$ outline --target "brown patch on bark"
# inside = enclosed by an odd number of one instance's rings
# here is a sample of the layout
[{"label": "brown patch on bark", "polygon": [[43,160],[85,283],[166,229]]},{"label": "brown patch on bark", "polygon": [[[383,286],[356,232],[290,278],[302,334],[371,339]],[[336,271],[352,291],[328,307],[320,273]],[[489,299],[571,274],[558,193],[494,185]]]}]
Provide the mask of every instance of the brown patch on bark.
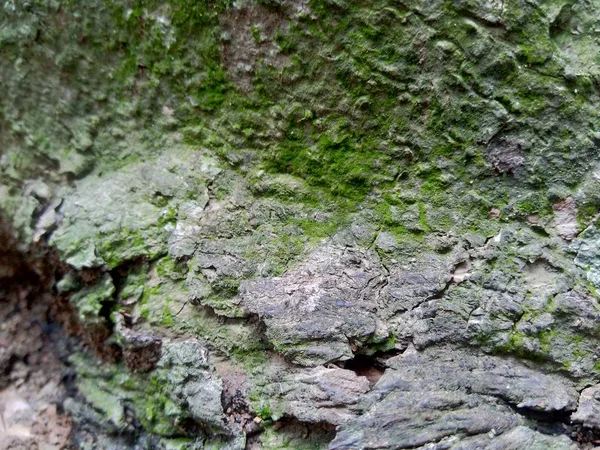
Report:
[{"label": "brown patch on bark", "polygon": [[493,138],[489,143],[487,147],[487,158],[494,168],[496,172],[501,173],[515,174],[523,165],[525,158],[523,149],[524,145],[522,141],[518,138],[510,135],[501,135]]},{"label": "brown patch on bark", "polygon": [[0,449],[19,448],[56,450],[66,448],[71,429],[70,419],[60,412],[60,406],[66,395],[66,389],[62,382],[62,375],[65,369],[60,357],[66,357],[68,343],[63,333],[81,334],[81,329],[67,299],[51,292],[55,278],[61,274],[62,270],[55,253],[42,243],[27,249],[22,249],[0,213],[0,390]]},{"label": "brown patch on bark", "polygon": [[567,197],[566,199],[557,202],[553,204],[553,208],[557,232],[564,240],[573,240],[577,235],[578,228],[577,217],[577,209],[576,204],[572,197]]}]

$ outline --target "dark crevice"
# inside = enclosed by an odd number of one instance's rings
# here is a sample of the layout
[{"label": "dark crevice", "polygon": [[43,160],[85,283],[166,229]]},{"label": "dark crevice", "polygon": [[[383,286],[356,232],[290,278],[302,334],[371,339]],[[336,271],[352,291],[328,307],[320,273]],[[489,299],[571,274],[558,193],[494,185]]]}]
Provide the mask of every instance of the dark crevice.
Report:
[{"label": "dark crevice", "polygon": [[118,266],[108,272],[112,280],[115,290],[113,297],[117,304],[122,291],[125,286],[126,281],[129,274],[142,267],[147,261],[147,257],[143,256],[135,259],[125,261]]},{"label": "dark crevice", "polygon": [[519,408],[513,405],[509,405],[515,412],[525,419],[529,428],[533,429],[543,434],[555,436],[565,435],[574,441],[581,444],[596,443],[600,442],[600,431],[590,429],[583,426],[582,424],[572,423],[571,418],[572,411],[561,410],[559,411],[537,411],[523,408]]},{"label": "dark crevice", "polygon": [[[23,383],[20,387],[24,392],[28,392],[29,377],[36,373],[35,377],[46,376],[50,379],[58,374],[68,396],[76,392],[74,371],[69,367],[69,358],[80,344],[78,339],[82,334],[82,328],[69,301],[53,289],[56,280],[62,278],[67,271],[66,266],[60,262],[56,251],[48,246],[44,239],[26,248],[19,246],[14,231],[8,226],[0,210],[0,316],[5,325],[10,321],[16,326],[3,327],[0,331],[0,345],[3,355],[0,359],[0,390],[10,385],[14,382]],[[23,379],[21,374],[12,371],[18,365],[26,367],[27,375]],[[57,410],[62,416],[64,409],[61,400],[57,403]]]},{"label": "dark crevice", "polygon": [[354,358],[338,363],[338,366],[344,369],[353,371],[359,376],[365,376],[373,386],[381,377],[387,368],[387,360],[392,357],[401,354],[401,350],[392,349],[388,351],[379,351],[372,354],[364,354],[359,353],[355,354]]},{"label": "dark crevice", "polygon": [[[493,240],[499,235],[497,234],[494,235],[486,237],[485,241],[482,247],[480,248],[486,249],[493,245]],[[501,231],[500,232],[501,234]]]},{"label": "dark crevice", "polygon": [[546,238],[550,237],[550,235],[542,226],[536,225],[531,225],[530,227],[532,231],[533,231],[538,235]]},{"label": "dark crevice", "polygon": [[413,308],[411,309],[414,309],[419,306],[426,301],[442,299],[450,287],[453,283],[453,278],[451,277],[445,284],[443,288],[425,299],[423,302],[421,302]]},{"label": "dark crevice", "polygon": [[126,285],[127,278],[129,274],[142,267],[148,262],[147,257],[144,256],[130,260],[124,261],[117,267],[105,272],[103,268],[89,270],[87,274],[87,278],[93,281],[87,285],[93,285],[104,273],[108,273],[111,278],[114,287],[114,291],[111,299],[103,301],[98,315],[103,321],[103,326],[93,332],[93,336],[88,336],[88,340],[92,342],[94,348],[100,357],[113,361],[119,361],[123,355],[123,350],[120,345],[112,341],[110,338],[114,334],[115,324],[113,314],[118,308],[121,294]]},{"label": "dark crevice", "polygon": [[386,369],[385,365],[375,358],[365,355],[357,355],[353,358],[344,362],[342,367],[347,370],[350,370],[354,372],[359,376],[364,376],[372,383],[376,383],[382,376]]},{"label": "dark crevice", "polygon": [[555,39],[561,34],[568,31],[569,25],[572,19],[573,13],[572,5],[576,2],[572,1],[562,6],[562,7],[559,13],[554,20],[550,25],[549,31],[551,39]]},{"label": "dark crevice", "polygon": [[[270,426],[279,433],[285,435],[289,438],[290,444],[289,448],[294,448],[294,444],[303,444],[315,448],[326,448],[328,443],[335,438],[336,430],[335,426],[326,422],[312,423],[303,422],[294,417],[284,416]],[[255,433],[251,436],[247,436],[245,450],[260,448],[260,441],[259,433]]]}]

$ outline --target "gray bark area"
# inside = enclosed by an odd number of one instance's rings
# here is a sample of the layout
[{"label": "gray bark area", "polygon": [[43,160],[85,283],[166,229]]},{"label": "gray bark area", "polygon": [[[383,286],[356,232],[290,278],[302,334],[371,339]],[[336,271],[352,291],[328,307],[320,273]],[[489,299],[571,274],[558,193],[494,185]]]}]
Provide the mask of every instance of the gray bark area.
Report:
[{"label": "gray bark area", "polygon": [[5,0],[0,7],[0,449],[232,449],[586,449],[600,442],[600,211],[600,2],[596,0],[416,0],[112,1]]}]

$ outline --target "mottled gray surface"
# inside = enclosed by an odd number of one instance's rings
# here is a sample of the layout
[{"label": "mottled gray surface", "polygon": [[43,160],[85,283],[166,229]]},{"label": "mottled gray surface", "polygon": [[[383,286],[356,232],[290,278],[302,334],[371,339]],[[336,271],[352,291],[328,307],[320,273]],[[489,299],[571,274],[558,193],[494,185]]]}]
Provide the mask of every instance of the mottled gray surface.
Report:
[{"label": "mottled gray surface", "polygon": [[572,421],[582,423],[586,428],[600,429],[600,388],[599,384],[594,386],[590,387],[583,390],[579,398],[577,410],[572,414],[571,419]]},{"label": "mottled gray surface", "polygon": [[304,365],[314,365],[350,359],[354,351],[370,342],[377,343],[389,338],[392,333],[385,321],[402,312],[410,311],[442,291],[451,278],[451,265],[432,254],[397,268],[390,272],[379,260],[376,254],[371,250],[349,245],[324,244],[318,247],[302,265],[280,277],[254,280],[243,285],[241,291],[244,306],[251,312],[257,314],[266,324],[268,337],[275,347],[293,362]]},{"label": "mottled gray surface", "polygon": [[285,416],[295,417],[300,421],[310,423],[326,423],[337,426],[354,418],[362,411],[359,405],[360,400],[371,388],[369,381],[363,376],[357,376],[354,372],[334,367],[329,368],[319,367],[291,371],[280,366],[275,370],[271,370],[264,387],[266,402],[272,410],[275,417],[279,418]]},{"label": "mottled gray surface", "polygon": [[[526,445],[514,439],[524,432],[522,426],[526,424],[526,418],[520,414],[519,410],[568,411],[575,409],[577,392],[568,381],[534,371],[513,360],[479,355],[457,350],[443,349],[418,353],[413,349],[388,361],[390,367],[370,392],[364,396],[360,404],[363,412],[360,416],[341,426],[335,439],[330,445],[329,449],[354,449],[375,448],[390,449],[418,447],[444,440],[449,447],[441,446],[432,448],[490,448],[510,448],[511,442]],[[544,438],[534,433],[526,437],[534,445],[547,445],[551,448],[569,448],[569,442],[562,437]],[[459,440],[478,434],[473,442]]]},{"label": "mottled gray surface", "polygon": [[[64,357],[69,372],[65,408],[72,415],[75,447],[113,449],[392,449],[583,449],[599,437],[597,387],[600,380],[600,165],[599,24],[600,0],[439,0],[373,1],[305,0],[213,2],[71,0],[66,2],[10,0],[0,6],[0,213],[18,240],[10,246],[47,265],[47,292],[39,296],[77,343]],[[18,380],[23,350],[1,352],[5,380]],[[16,279],[14,296],[31,308],[28,284]],[[16,268],[0,261],[0,271],[16,278]],[[55,332],[55,323],[40,323],[40,330]]]}]

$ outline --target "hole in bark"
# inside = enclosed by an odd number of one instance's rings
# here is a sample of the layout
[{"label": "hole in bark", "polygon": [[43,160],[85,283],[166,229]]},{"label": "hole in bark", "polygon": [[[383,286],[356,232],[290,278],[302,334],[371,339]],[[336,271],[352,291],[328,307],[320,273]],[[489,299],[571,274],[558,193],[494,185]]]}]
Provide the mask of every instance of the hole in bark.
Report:
[{"label": "hole in bark", "polygon": [[385,366],[378,361],[376,357],[364,355],[356,355],[353,359],[349,360],[344,363],[343,368],[354,372],[359,376],[364,376],[372,383],[376,383],[381,377],[385,371]]},{"label": "hole in bark", "polygon": [[358,353],[355,357],[340,364],[340,367],[354,372],[359,376],[365,376],[373,386],[381,377],[384,373],[387,367],[386,362],[388,359],[402,353],[402,350],[393,350],[376,352],[370,355]]}]

